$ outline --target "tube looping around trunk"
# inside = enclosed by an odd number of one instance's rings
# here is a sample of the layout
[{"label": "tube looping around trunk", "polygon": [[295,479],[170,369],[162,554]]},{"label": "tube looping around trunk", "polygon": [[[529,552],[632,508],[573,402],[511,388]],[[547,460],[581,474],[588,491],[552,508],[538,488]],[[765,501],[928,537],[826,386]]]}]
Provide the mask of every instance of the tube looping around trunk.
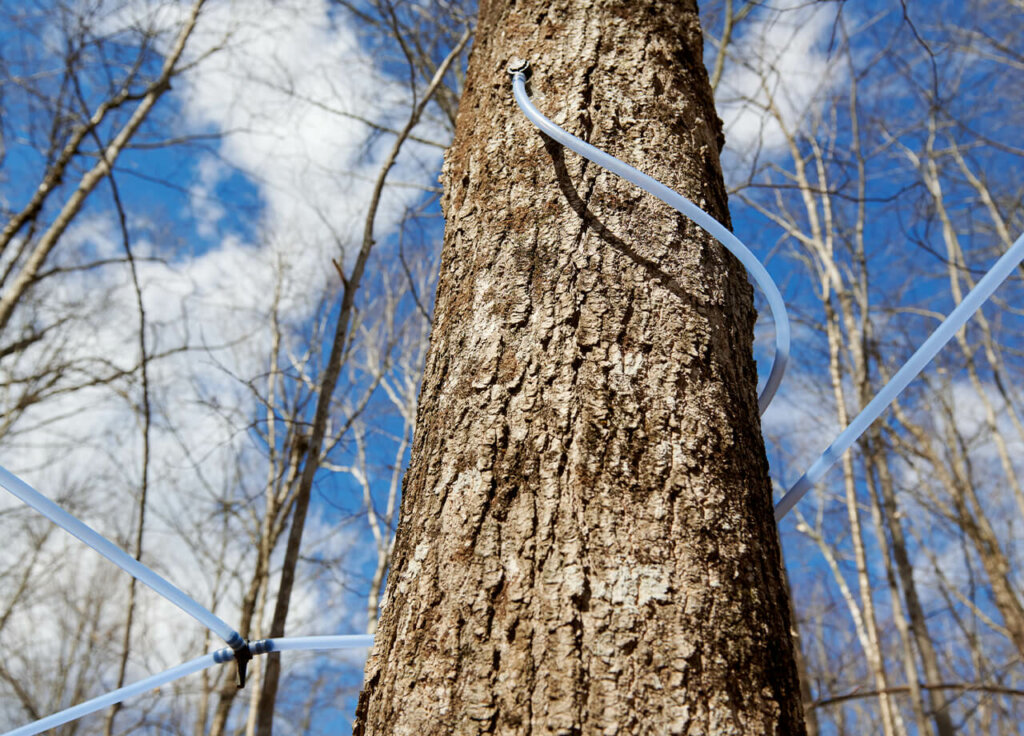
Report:
[{"label": "tube looping around trunk", "polygon": [[791,334],[790,324],[784,301],[775,282],[755,255],[728,229],[689,200],[648,175],[572,135],[543,115],[532,103],[526,91],[526,82],[530,69],[526,61],[514,60],[508,70],[513,79],[514,98],[524,114],[540,131],[580,155],[630,182],[656,197],[697,224],[717,240],[739,260],[765,295],[775,324],[776,349],[768,379],[758,399],[759,412],[763,415],[776,393],[784,375],[789,358]]}]

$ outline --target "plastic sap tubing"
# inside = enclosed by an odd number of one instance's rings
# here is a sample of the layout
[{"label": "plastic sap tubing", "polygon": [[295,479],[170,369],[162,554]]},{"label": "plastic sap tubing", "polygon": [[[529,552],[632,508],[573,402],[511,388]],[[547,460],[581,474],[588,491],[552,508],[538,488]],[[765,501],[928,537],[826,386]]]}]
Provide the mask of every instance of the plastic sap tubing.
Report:
[{"label": "plastic sap tubing", "polygon": [[514,97],[521,110],[534,125],[550,137],[589,160],[627,180],[661,200],[695,222],[716,239],[742,263],[766,296],[775,324],[776,350],[770,374],[758,400],[760,414],[764,413],[774,396],[783,378],[789,358],[791,333],[786,307],[778,288],[765,268],[749,249],[728,229],[689,200],[648,175],[572,135],[543,115],[532,103],[526,92],[525,66],[512,71]]},{"label": "plastic sap tubing", "polygon": [[0,485],[29,506],[98,552],[109,560],[170,601],[222,638],[233,648],[243,645],[244,641],[232,627],[171,583],[135,559],[97,532],[70,514],[0,465]]},{"label": "plastic sap tubing", "polygon": [[1024,259],[1024,234],[1022,234],[1004,255],[1000,257],[985,275],[878,393],[836,438],[786,494],[775,507],[775,521],[781,520],[839,458],[867,429],[900,393],[924,368]]}]

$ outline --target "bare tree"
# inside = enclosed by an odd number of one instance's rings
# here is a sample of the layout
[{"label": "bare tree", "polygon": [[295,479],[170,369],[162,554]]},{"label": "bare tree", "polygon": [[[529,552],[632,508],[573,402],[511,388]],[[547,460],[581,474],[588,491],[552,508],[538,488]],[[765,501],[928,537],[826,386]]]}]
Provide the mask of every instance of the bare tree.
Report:
[{"label": "bare tree", "polygon": [[[534,93],[548,111],[597,144],[636,160],[727,219],[717,154],[720,138],[704,68],[696,6],[687,2],[507,3],[482,4],[455,140],[445,167],[447,228],[434,324],[385,604],[357,715],[356,733],[405,733],[725,731],[803,733],[803,725],[756,405],[751,351],[751,291],[740,268],[702,233],[621,182],[583,165],[542,138],[515,108],[505,67],[513,55],[535,58]],[[636,82],[665,94],[633,95]]]},{"label": "bare tree", "polygon": [[[54,115],[55,134],[49,146],[53,153],[32,196],[25,205],[11,215],[0,233],[0,255],[6,256],[2,281],[4,292],[0,300],[0,331],[5,331],[18,306],[45,273],[43,269],[58,242],[96,187],[111,171],[116,161],[160,100],[170,88],[172,79],[181,72],[181,59],[205,1],[195,0],[157,74],[151,80],[139,76],[150,54],[150,42],[144,39],[138,56],[123,78],[110,83],[110,95],[91,110],[80,113],[76,108],[87,103],[76,70],[78,50],[66,56],[68,67],[61,92],[73,101]],[[114,127],[109,140],[100,142],[98,159],[78,180],[66,195],[51,222],[39,219],[52,194],[61,191],[59,185],[68,174],[72,163],[86,157],[89,140],[112,114],[127,105],[131,107],[131,113],[123,123]],[[82,46],[95,41],[87,38],[73,39]]]}]

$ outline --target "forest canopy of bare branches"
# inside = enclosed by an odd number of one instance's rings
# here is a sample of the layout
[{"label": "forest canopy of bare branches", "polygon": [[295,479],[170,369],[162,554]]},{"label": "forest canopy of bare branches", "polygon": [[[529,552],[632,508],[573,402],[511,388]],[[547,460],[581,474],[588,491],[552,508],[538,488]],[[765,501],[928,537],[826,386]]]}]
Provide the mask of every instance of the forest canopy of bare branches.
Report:
[{"label": "forest canopy of bare branches", "polygon": [[[431,321],[441,242],[438,174],[454,129],[477,8],[472,0],[31,0],[0,8],[0,462],[253,639],[287,635],[374,633],[387,578]],[[762,421],[777,495],[782,494],[1024,230],[1021,125],[1024,113],[1024,5],[1018,0],[832,2],[709,0],[701,4],[707,68],[725,133],[723,162],[735,229],[778,280],[794,321],[793,360],[787,380]],[[806,717],[811,734],[1015,734],[1024,720],[1024,355],[1020,270],[781,525]],[[0,491],[0,730],[17,727],[223,645],[178,610]],[[245,690],[236,688],[231,666],[213,668],[58,729],[57,733],[276,734],[332,733],[351,727],[365,651],[254,658]],[[774,340],[764,308],[754,349],[763,375]]]}]

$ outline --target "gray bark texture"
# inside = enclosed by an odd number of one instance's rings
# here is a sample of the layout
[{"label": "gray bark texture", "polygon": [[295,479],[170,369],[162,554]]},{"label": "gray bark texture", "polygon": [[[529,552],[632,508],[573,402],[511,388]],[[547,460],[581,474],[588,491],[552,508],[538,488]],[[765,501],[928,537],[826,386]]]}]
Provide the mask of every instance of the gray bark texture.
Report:
[{"label": "gray bark texture", "polygon": [[454,142],[444,166],[446,232],[433,329],[410,468],[405,476],[399,528],[382,617],[359,701],[355,733],[393,736],[437,734],[803,734],[804,726],[755,390],[752,289],[741,265],[701,230],[654,198],[543,138],[515,106],[506,67],[513,56],[531,60],[533,99],[555,122],[678,189],[728,225],[726,196],[718,159],[722,136],[702,58],[702,36],[693,0],[483,0]]}]

